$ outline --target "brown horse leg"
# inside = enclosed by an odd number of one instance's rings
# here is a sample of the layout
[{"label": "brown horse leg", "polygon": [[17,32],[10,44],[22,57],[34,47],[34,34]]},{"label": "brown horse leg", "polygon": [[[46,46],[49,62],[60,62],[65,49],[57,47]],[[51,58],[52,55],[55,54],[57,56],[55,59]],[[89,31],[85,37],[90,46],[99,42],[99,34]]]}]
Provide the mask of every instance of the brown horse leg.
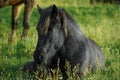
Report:
[{"label": "brown horse leg", "polygon": [[29,27],[30,17],[32,13],[34,6],[36,2],[36,0],[27,0],[27,2],[25,4],[24,14],[23,27],[24,27],[23,30],[21,38],[24,39],[28,36],[27,35]]},{"label": "brown horse leg", "polygon": [[11,24],[12,30],[11,34],[9,38],[9,42],[11,42],[15,39],[17,26],[18,26],[18,21],[20,13],[22,6],[22,4],[16,4],[18,5],[13,5],[12,8],[12,19]]}]

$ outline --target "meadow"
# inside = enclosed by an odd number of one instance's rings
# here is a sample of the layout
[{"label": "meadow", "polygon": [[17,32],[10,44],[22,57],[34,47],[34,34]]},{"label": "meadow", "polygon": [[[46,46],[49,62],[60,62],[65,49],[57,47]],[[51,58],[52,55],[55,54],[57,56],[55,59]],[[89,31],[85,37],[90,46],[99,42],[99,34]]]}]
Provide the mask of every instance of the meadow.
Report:
[{"label": "meadow", "polygon": [[[87,36],[94,40],[95,42],[99,44],[103,51],[105,56],[105,68],[101,71],[97,71],[87,75],[83,80],[119,80],[120,78],[120,5],[108,4],[97,4],[91,5],[89,4],[89,0],[73,0],[75,1],[69,0],[39,0],[37,4],[44,8],[50,5],[55,4],[61,8],[65,8],[68,13],[73,17],[80,26],[80,27],[85,34]],[[11,8],[9,5],[8,7],[2,8],[0,10],[0,80],[31,80],[33,79],[32,76],[21,71],[20,70],[20,69],[26,62],[33,61],[33,54],[36,46],[37,40],[37,34],[36,27],[39,17],[38,12],[36,6],[32,14],[30,22],[30,27],[27,39],[25,40],[21,40],[22,27],[23,13],[23,8],[22,10],[19,22],[16,39],[15,40],[12,44],[8,43],[8,39],[11,31]],[[73,77],[72,77],[68,79],[71,80],[77,80],[77,78]],[[68,71],[68,75],[70,74]],[[47,79],[45,80],[50,80],[48,79]],[[62,80],[60,79],[59,79],[57,80]]]}]

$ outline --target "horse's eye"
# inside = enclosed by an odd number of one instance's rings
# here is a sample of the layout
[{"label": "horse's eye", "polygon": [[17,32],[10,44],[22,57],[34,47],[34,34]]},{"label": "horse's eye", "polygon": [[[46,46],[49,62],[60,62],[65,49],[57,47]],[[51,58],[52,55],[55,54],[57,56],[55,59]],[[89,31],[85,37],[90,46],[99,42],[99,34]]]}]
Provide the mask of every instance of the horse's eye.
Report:
[{"label": "horse's eye", "polygon": [[60,26],[60,24],[57,24],[58,29]]}]

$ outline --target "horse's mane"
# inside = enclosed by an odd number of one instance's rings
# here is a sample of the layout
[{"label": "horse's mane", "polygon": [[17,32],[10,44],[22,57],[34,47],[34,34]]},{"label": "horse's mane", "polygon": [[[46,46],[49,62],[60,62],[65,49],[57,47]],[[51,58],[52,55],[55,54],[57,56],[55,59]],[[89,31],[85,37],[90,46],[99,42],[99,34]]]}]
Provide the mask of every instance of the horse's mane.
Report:
[{"label": "horse's mane", "polygon": [[[76,37],[82,40],[84,39],[84,34],[81,30],[79,26],[74,19],[70,14],[65,11],[67,10],[61,9],[60,10],[61,12],[62,10],[65,14],[67,21],[65,24],[66,24],[66,25],[69,29],[66,30],[69,30],[71,32],[72,30],[72,33],[74,28],[75,31],[73,32],[77,32],[75,33],[81,35],[78,37]],[[75,38],[75,34],[73,34],[74,36]],[[70,29],[70,28],[71,28],[72,29]],[[80,38],[80,37],[81,37],[82,38]]]},{"label": "horse's mane", "polygon": [[61,12],[61,10],[66,14],[66,18],[68,18],[68,19],[71,23],[75,25],[76,28],[81,28],[79,26],[71,15],[64,9],[60,9]]}]

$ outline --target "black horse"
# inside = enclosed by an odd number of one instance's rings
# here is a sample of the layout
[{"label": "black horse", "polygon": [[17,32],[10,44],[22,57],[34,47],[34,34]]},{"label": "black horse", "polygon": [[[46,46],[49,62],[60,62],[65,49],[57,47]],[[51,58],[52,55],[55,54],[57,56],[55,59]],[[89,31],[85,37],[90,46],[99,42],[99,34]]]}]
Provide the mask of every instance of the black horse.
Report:
[{"label": "black horse", "polygon": [[34,62],[37,64],[43,64],[48,68],[52,69],[57,68],[57,62],[59,58],[59,65],[60,69],[63,74],[63,79],[67,79],[66,69],[65,68],[65,64],[66,60],[70,62],[71,68],[75,68],[73,67],[79,64],[79,67],[78,74],[80,77],[85,75],[84,74],[85,70],[88,68],[91,70],[95,70],[99,68],[104,67],[105,63],[104,62],[104,56],[100,48],[94,41],[89,38],[88,39],[80,29],[78,25],[72,17],[63,9],[58,9],[56,6],[56,4],[45,9],[43,9],[38,6],[38,9],[41,16],[39,22],[37,26],[38,38],[36,49],[33,56],[34,58]]}]

